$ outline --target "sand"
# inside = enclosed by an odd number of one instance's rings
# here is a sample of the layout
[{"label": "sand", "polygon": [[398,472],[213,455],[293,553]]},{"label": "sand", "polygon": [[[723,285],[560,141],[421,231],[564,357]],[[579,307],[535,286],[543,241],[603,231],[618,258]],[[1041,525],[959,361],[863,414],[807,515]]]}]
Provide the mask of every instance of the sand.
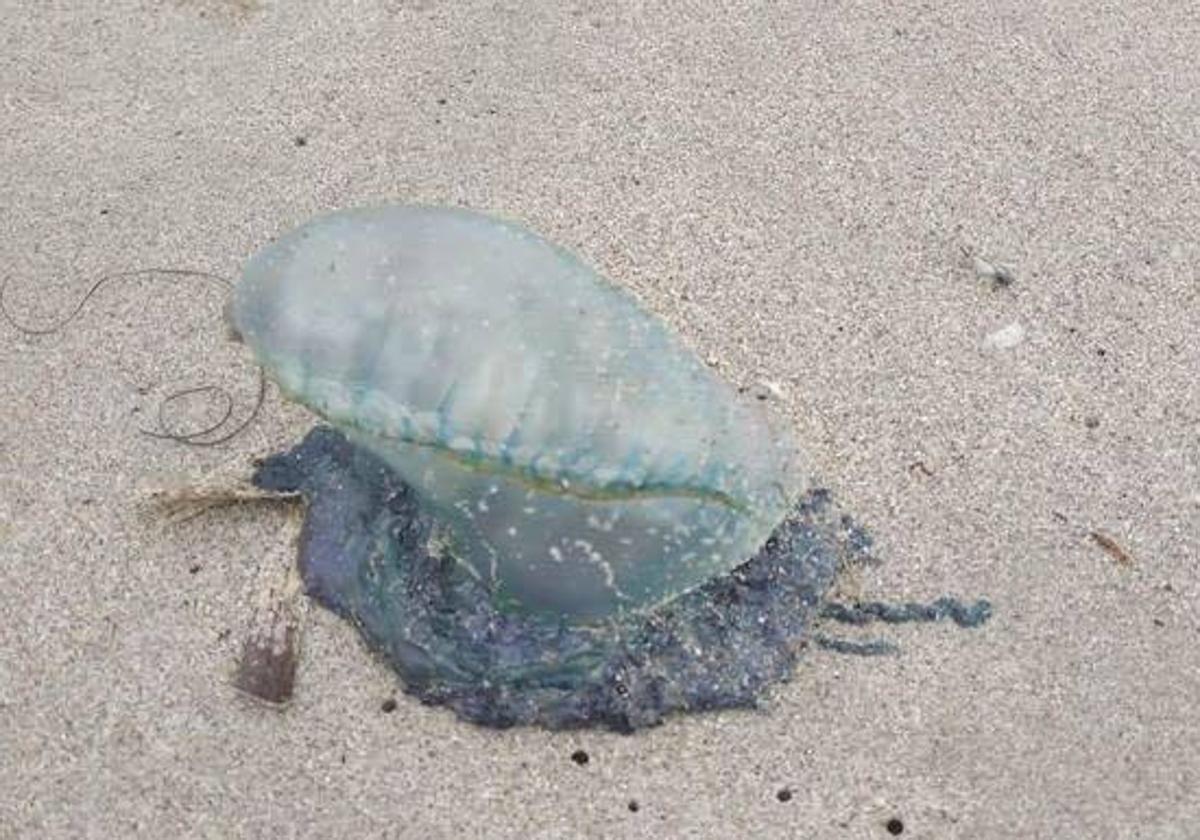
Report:
[{"label": "sand", "polygon": [[[1200,273],[1200,15],[1190,3],[937,4],[687,3],[200,2],[26,3],[0,1],[0,272],[12,314],[37,325],[62,317],[103,272],[154,267],[196,268],[235,278],[244,259],[272,237],[323,210],[384,201],[459,204],[517,219],[574,250],[661,315],[732,382],[771,390],[801,435],[815,475],[875,537],[881,562],[845,584],[861,597],[928,600],[946,593],[992,599],[997,614],[985,628],[905,627],[886,631],[903,655],[869,660],[815,651],[759,711],[683,717],[640,735],[482,730],[409,700],[344,622],[309,609],[294,702],[283,714],[247,702],[229,684],[264,568],[287,560],[287,513],[246,506],[169,524],[145,504],[147,486],[237,463],[299,439],[313,419],[272,392],[259,419],[225,446],[198,450],[143,436],[164,396],[208,381],[230,389],[240,418],[255,394],[254,371],[223,331],[221,286],[199,279],[140,277],[104,286],[64,331],[37,339],[0,326],[0,838],[479,837],[883,837],[901,821],[905,838],[1194,837],[1200,830],[1200,582]],[[200,420],[221,408],[190,400],[168,406],[168,421]],[[1008,286],[976,261],[1009,267]]]}]

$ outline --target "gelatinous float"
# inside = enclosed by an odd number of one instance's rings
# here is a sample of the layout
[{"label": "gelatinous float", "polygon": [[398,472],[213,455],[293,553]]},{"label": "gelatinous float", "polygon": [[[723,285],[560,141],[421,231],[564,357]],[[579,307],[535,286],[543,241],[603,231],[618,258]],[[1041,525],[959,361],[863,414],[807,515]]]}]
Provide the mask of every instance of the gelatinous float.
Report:
[{"label": "gelatinous float", "polygon": [[657,722],[668,712],[753,705],[769,684],[787,678],[821,611],[846,620],[953,618],[961,624],[979,623],[988,615],[986,601],[968,609],[949,599],[927,607],[863,608],[841,612],[823,602],[839,571],[866,556],[867,536],[832,507],[826,493],[809,487],[792,435],[755,403],[745,401],[629,296],[562,249],[518,226],[464,210],[386,205],[325,215],[286,235],[252,257],[234,294],[233,326],[284,393],[327,420],[295,448],[263,462],[253,480],[264,491],[304,495],[308,504],[298,563],[307,593],[352,623],[399,673],[408,692],[484,724],[601,725],[628,731]]}]

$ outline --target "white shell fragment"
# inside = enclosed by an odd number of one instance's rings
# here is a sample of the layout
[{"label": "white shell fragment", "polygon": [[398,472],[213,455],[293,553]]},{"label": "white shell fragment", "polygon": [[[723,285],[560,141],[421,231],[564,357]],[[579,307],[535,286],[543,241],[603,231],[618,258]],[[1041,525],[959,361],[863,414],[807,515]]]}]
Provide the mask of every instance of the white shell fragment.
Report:
[{"label": "white shell fragment", "polygon": [[1025,328],[1018,322],[1014,322],[986,336],[983,341],[983,348],[989,350],[1011,350],[1023,342],[1026,336]]},{"label": "white shell fragment", "polygon": [[668,599],[744,562],[764,542],[801,491],[791,436],[770,427],[760,407],[744,401],[631,298],[559,247],[515,225],[459,209],[387,206],[341,212],[315,219],[257,253],[247,265],[232,306],[235,327],[280,387],[388,462],[419,493],[449,529],[454,556],[516,608],[592,620]]}]

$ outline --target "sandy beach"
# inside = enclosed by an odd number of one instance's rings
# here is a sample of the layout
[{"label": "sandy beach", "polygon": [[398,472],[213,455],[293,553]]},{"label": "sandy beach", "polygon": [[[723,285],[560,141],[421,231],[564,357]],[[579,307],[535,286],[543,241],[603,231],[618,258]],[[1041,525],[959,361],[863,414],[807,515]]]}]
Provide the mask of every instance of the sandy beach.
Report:
[{"label": "sandy beach", "polygon": [[[105,284],[61,331],[34,337],[0,321],[0,838],[1142,838],[1200,836],[1200,221],[1200,9],[1189,3],[843,3],[451,3],[432,0],[148,0],[87,4],[0,2],[0,272],[7,311],[27,327],[59,322],[104,273],[153,268],[195,269],[235,280],[249,254],[319,212],[387,201],[462,206],[514,219],[572,250],[659,315],[730,383],[767,391],[796,429],[815,478],[873,536],[879,561],[843,582],[850,596],[887,601],[989,598],[996,613],[981,629],[941,624],[880,629],[902,654],[862,659],[814,649],[757,711],[681,716],[640,734],[482,729],[410,699],[345,621],[309,606],[292,704],[282,713],[248,701],[230,683],[266,569],[289,562],[291,520],[279,507],[237,506],[170,523],[149,502],[149,489],[235,466],[300,440],[315,418],[273,390],[247,430],[219,447],[195,448],[144,435],[171,393],[212,383],[229,391],[234,423],[250,411],[258,380],[244,349],[226,338],[224,286],[201,278],[146,274]],[[220,420],[223,404],[198,394],[165,405],[171,429]]]}]

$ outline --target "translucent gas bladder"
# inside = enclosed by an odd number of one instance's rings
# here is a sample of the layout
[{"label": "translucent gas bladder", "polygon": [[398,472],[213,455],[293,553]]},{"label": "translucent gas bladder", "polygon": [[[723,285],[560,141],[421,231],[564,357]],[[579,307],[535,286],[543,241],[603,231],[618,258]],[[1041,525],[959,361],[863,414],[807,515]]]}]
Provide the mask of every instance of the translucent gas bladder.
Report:
[{"label": "translucent gas bladder", "polygon": [[583,624],[663,602],[739,565],[759,548],[801,495],[803,476],[792,437],[717,376],[636,301],[564,250],[517,226],[481,214],[446,208],[383,206],[323,216],[287,234],[252,257],[234,296],[233,324],[286,395],[308,406],[397,471],[443,525],[454,558],[490,588],[497,603],[519,611],[557,615]]}]

